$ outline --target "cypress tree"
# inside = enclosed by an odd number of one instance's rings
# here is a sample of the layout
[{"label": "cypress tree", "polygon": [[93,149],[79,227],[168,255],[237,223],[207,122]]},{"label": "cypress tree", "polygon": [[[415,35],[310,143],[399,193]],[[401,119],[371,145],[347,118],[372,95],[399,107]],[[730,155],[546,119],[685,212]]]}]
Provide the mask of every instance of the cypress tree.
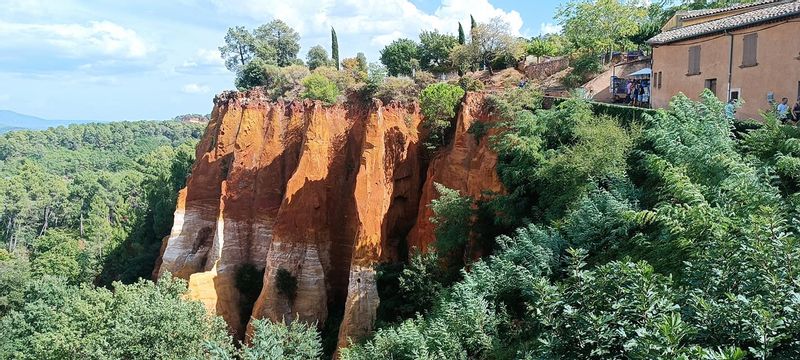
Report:
[{"label": "cypress tree", "polygon": [[459,21],[458,26],[458,42],[460,45],[464,45],[465,43],[465,36],[463,28],[461,23]]},{"label": "cypress tree", "polygon": [[471,34],[474,31],[477,26],[477,24],[473,16],[471,15],[470,14],[471,24]]},{"label": "cypress tree", "polygon": [[335,63],[335,66],[338,71],[340,68],[339,52],[338,45],[338,41],[336,33],[334,28],[332,26],[331,30],[332,46],[331,51],[332,59]]}]

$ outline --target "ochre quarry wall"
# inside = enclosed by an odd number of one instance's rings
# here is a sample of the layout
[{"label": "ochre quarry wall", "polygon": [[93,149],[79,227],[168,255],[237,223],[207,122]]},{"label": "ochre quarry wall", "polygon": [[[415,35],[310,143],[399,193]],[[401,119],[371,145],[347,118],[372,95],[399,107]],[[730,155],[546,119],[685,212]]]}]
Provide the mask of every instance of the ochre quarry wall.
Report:
[{"label": "ochre quarry wall", "polygon": [[[203,302],[208,310],[223,317],[237,337],[245,336],[250,318],[268,318],[274,321],[305,321],[323,326],[330,312],[344,313],[339,333],[339,346],[346,346],[349,338],[358,339],[371,333],[379,301],[373,268],[378,262],[397,261],[412,245],[423,249],[435,241],[428,205],[435,196],[434,181],[478,198],[483,190],[503,192],[495,171],[496,156],[489,150],[486,139],[478,141],[467,131],[474,121],[492,121],[483,109],[483,96],[469,93],[461,106],[452,143],[427,163],[419,137],[423,130],[418,106],[392,103],[350,101],[342,105],[326,106],[319,102],[268,102],[261,91],[228,92],[218,95],[205,135],[197,147],[196,160],[186,187],[180,192],[171,233],[165,240],[154,273],[155,278],[167,272],[189,281],[189,297]],[[263,272],[263,285],[256,299],[237,285],[237,275],[244,266]],[[275,277],[280,268],[290,272],[298,282],[293,300],[278,290]]]},{"label": "ochre quarry wall", "polygon": [[423,187],[420,193],[419,208],[417,220],[408,237],[408,246],[424,251],[435,242],[435,227],[429,220],[434,214],[429,205],[438,195],[433,183],[439,183],[449,188],[459,190],[460,194],[479,199],[496,194],[502,194],[505,190],[496,172],[497,154],[489,147],[489,138],[496,133],[497,129],[493,128],[479,140],[468,131],[477,122],[486,125],[493,124],[496,120],[489,112],[482,95],[475,93],[468,93],[461,105],[456,120],[453,138],[447,148],[437,154],[429,165]]}]

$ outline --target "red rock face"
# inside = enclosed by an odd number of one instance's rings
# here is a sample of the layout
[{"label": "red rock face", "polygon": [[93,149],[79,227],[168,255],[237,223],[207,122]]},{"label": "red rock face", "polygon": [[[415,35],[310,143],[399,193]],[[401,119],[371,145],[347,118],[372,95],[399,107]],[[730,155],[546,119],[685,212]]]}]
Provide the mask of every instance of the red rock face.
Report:
[{"label": "red rock face", "polygon": [[[222,316],[238,337],[245,335],[250,317],[324,323],[330,311],[345,311],[339,334],[339,346],[345,346],[350,338],[355,340],[371,333],[379,301],[373,267],[381,261],[396,261],[409,244],[423,248],[434,241],[428,205],[435,196],[434,181],[478,198],[482,190],[503,191],[495,172],[496,156],[488,149],[486,138],[479,142],[466,132],[474,121],[491,121],[482,109],[482,96],[468,94],[460,112],[453,143],[434,158],[426,171],[420,145],[421,118],[417,105],[371,103],[324,106],[318,102],[269,103],[259,90],[243,93],[225,93],[217,97],[207,130],[197,149],[197,159],[186,187],[180,192],[171,235],[165,239],[154,277],[168,272],[189,281],[189,297],[203,301],[208,310]],[[236,275],[246,263],[263,272],[263,285],[256,300],[237,287]],[[293,299],[280,291],[275,276],[281,268],[290,272],[298,283]]]},{"label": "red rock face", "polygon": [[435,242],[435,227],[429,220],[434,214],[429,206],[432,200],[439,196],[434,187],[434,183],[439,183],[449,188],[459,190],[460,194],[477,199],[505,192],[496,170],[497,154],[490,149],[488,138],[496,132],[492,129],[480,140],[468,132],[474,123],[493,124],[496,120],[489,113],[484,105],[484,98],[482,94],[468,93],[461,105],[456,121],[453,139],[446,148],[435,156],[427,170],[427,176],[422,190],[417,222],[407,238],[409,246],[424,251]]}]

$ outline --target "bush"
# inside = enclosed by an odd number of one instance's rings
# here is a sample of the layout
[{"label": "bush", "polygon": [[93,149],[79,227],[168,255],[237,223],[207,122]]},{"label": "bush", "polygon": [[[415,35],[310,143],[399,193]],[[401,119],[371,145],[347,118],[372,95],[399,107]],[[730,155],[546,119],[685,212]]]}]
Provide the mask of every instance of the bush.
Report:
[{"label": "bush", "polygon": [[421,71],[416,71],[413,78],[416,85],[421,89],[423,89],[430,85],[438,82],[437,78],[433,74],[429,72],[419,70]]},{"label": "bush", "polygon": [[486,99],[489,109],[502,120],[512,121],[522,112],[529,112],[537,109],[541,106],[542,94],[538,88],[528,83],[525,87],[521,88],[517,86],[509,88],[498,94],[490,94]]},{"label": "bush", "polygon": [[435,225],[436,243],[436,247],[444,256],[454,252],[462,252],[469,239],[470,225],[472,214],[472,209],[473,199],[467,196],[463,196],[456,190],[450,189],[438,183],[434,183],[434,186],[439,195],[437,199],[432,200],[430,206],[435,215],[429,220]]},{"label": "bush", "polygon": [[336,88],[342,93],[353,88],[359,80],[354,77],[354,73],[347,71],[340,71],[333,67],[324,66],[318,68],[314,70],[313,74],[319,74],[336,84]]},{"label": "bush", "polygon": [[652,116],[656,114],[656,110],[629,106],[624,106],[612,104],[600,103],[592,102],[592,109],[595,114],[602,115],[606,115],[618,119],[622,125],[628,127],[634,124],[640,124],[644,122],[645,114]]},{"label": "bush", "polygon": [[263,86],[269,89],[275,89],[281,82],[281,69],[275,65],[271,64],[259,59],[254,59],[254,60],[245,65],[237,74],[235,82],[236,87],[242,91],[250,89],[257,86]]},{"label": "bush", "polygon": [[291,65],[281,69],[281,81],[273,90],[268,92],[272,99],[276,100],[280,98],[290,101],[300,98],[303,90],[303,79],[310,75],[310,71],[305,66],[299,65]]},{"label": "bush", "polygon": [[295,99],[299,96],[302,89],[302,80],[310,74],[309,70],[305,66],[299,65],[292,65],[282,68],[256,59],[247,64],[237,75],[236,82],[237,88],[242,91],[250,89],[258,86],[262,87],[265,93],[270,99],[275,100],[282,98],[289,100]]},{"label": "bush", "polygon": [[297,278],[289,271],[283,268],[279,268],[276,273],[275,278],[276,283],[276,287],[279,293],[285,296],[292,302],[296,296],[297,286]]},{"label": "bush", "polygon": [[426,253],[415,251],[407,265],[381,264],[376,267],[376,278],[380,299],[378,311],[378,324],[393,323],[414,317],[418,314],[426,314],[430,312],[444,289],[444,285],[449,285],[446,275],[441,267],[437,253],[432,248]]},{"label": "bush", "polygon": [[422,124],[430,130],[429,138],[425,145],[430,149],[434,149],[445,145],[446,141],[446,133],[450,129],[453,117],[455,116],[456,108],[464,95],[464,90],[459,87],[444,83],[439,83],[428,86],[424,89],[420,95],[420,103],[421,111],[425,118]]},{"label": "bush", "polygon": [[375,91],[374,96],[386,104],[394,100],[403,103],[407,103],[415,101],[419,94],[419,89],[412,79],[408,77],[386,77],[377,87]]},{"label": "bush", "polygon": [[458,85],[466,92],[473,91],[482,91],[485,87],[484,83],[480,80],[476,78],[471,76],[466,75],[460,77],[458,81]]},{"label": "bush", "polygon": [[303,85],[305,89],[302,94],[303,98],[315,100],[320,100],[328,104],[332,104],[336,102],[340,93],[340,92],[335,83],[319,73],[313,73],[305,78],[303,81]]},{"label": "bush", "polygon": [[322,348],[320,336],[315,327],[299,322],[294,322],[290,324],[274,323],[265,319],[260,319],[253,322],[253,335],[248,344],[243,344],[238,358],[245,360],[281,360],[285,359],[308,360],[320,359],[322,355]]}]

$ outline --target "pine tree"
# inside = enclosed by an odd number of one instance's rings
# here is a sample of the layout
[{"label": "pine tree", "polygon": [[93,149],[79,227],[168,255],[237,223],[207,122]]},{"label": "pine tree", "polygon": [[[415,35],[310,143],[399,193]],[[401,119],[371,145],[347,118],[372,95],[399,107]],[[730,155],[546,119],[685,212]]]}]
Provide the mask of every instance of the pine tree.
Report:
[{"label": "pine tree", "polygon": [[460,45],[464,45],[466,40],[465,37],[464,31],[461,23],[459,21],[458,26],[458,42]]},{"label": "pine tree", "polygon": [[340,69],[340,61],[339,56],[338,41],[336,33],[334,28],[332,27],[331,29],[332,47],[331,51],[332,59],[335,64],[336,70]]}]

